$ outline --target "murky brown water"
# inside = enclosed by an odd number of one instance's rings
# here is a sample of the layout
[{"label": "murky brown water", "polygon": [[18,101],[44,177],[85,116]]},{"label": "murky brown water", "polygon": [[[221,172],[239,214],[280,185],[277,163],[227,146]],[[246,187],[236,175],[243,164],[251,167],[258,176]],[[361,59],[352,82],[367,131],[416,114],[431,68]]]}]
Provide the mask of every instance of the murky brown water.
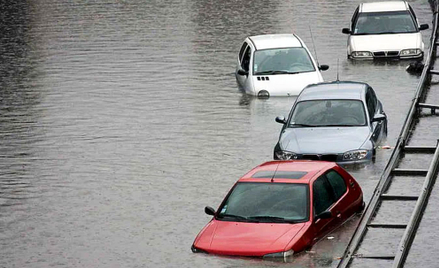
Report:
[{"label": "murky brown water", "polygon": [[[242,95],[237,89],[233,72],[238,49],[246,36],[255,34],[296,32],[312,51],[311,27],[319,62],[332,67],[322,74],[326,80],[335,80],[338,68],[340,79],[365,81],[375,88],[389,118],[389,145],[395,144],[419,79],[405,72],[406,62],[376,63],[364,62],[354,63],[346,60],[346,36],[341,33],[360,1],[313,1],[297,0],[275,1],[211,1],[199,0],[177,1],[134,0],[94,1],[40,0],[30,1],[18,0],[0,4],[0,239],[0,267],[250,267],[292,266],[251,259],[217,257],[191,253],[190,247],[197,233],[211,218],[202,212],[205,205],[217,206],[234,182],[249,169],[271,158],[281,126],[273,121],[275,116],[287,114],[295,98],[252,99]],[[321,241],[311,252],[300,254],[293,265],[297,267],[335,267],[355,227],[355,220],[333,233],[334,239]],[[390,154],[390,150],[380,150],[374,165],[348,169],[359,181],[365,193],[365,201],[369,199]],[[427,1],[411,2],[421,23],[431,23],[432,14]],[[428,47],[430,33],[428,29],[422,33]]]}]

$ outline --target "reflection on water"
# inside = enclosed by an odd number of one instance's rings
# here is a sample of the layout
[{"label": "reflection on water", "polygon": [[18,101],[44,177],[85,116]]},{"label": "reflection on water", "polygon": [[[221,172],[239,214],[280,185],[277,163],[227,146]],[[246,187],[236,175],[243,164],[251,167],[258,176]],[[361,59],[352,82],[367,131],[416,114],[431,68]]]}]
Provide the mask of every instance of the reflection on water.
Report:
[{"label": "reflection on water", "polygon": [[[375,89],[389,118],[389,144],[394,145],[419,78],[405,72],[406,62],[377,63],[347,61],[346,56],[346,36],[341,33],[359,2],[353,0],[336,3],[300,1],[174,1],[122,1],[19,0],[0,4],[0,60],[0,213],[0,267],[40,267],[57,266],[80,267],[191,267],[292,266],[252,259],[218,257],[190,253],[190,247],[196,235],[210,218],[202,212],[205,205],[217,206],[235,181],[252,167],[271,159],[281,126],[273,120],[278,115],[287,116],[295,98],[273,98],[262,100],[242,95],[237,89],[233,72],[239,47],[247,35],[295,32],[302,38],[321,63],[332,66],[323,75],[326,80],[334,80],[338,72],[340,79],[366,81]],[[355,220],[333,234],[334,239],[322,241],[307,253],[299,254],[292,264],[304,267],[335,267],[355,225]],[[347,168],[360,182],[368,201],[391,150],[378,150],[376,162],[368,166]],[[421,23],[429,23],[432,15],[428,4],[412,2]],[[429,31],[423,31],[424,42],[428,43]]]}]

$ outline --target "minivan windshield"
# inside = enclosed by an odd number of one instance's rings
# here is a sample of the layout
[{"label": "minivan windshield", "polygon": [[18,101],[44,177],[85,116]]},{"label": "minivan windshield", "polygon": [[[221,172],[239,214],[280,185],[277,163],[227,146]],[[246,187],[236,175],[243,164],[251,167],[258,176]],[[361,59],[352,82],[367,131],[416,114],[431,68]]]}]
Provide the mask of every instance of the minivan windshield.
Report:
[{"label": "minivan windshield", "polygon": [[330,99],[328,100],[310,100],[297,103],[294,109],[290,122],[289,127],[312,127],[335,126],[362,126],[366,125],[366,118],[364,106],[362,102],[358,100],[336,100]]},{"label": "minivan windshield", "polygon": [[406,33],[413,33],[419,31],[414,20],[411,15],[408,11],[395,11],[393,12],[382,12],[360,13],[353,28],[353,35],[379,34]]},{"label": "minivan windshield", "polygon": [[254,56],[253,71],[254,75],[264,75],[287,74],[296,73],[316,71],[309,54],[305,48],[301,47],[296,47],[294,48],[282,48],[259,50],[255,51]]},{"label": "minivan windshield", "polygon": [[308,220],[309,204],[308,206],[309,194],[308,185],[299,183],[284,183],[262,182],[238,182],[233,189],[231,193],[220,208],[217,218],[220,220],[231,221],[265,222],[284,223],[288,223],[303,222]]}]

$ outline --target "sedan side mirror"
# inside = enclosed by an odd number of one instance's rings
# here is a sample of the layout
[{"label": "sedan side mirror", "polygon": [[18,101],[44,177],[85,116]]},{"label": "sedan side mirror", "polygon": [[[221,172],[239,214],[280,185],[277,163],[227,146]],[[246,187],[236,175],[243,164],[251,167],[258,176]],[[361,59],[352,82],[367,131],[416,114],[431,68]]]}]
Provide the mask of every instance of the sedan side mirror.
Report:
[{"label": "sedan side mirror", "polygon": [[419,28],[419,30],[424,30],[429,28],[429,25],[427,24],[421,24]]},{"label": "sedan side mirror", "polygon": [[332,217],[332,212],[327,210],[328,211],[325,211],[321,213],[315,217],[315,221],[319,219],[328,219]]},{"label": "sedan side mirror", "polygon": [[329,66],[327,65],[320,65],[319,68],[319,70],[324,71],[328,70],[329,68]]},{"label": "sedan side mirror", "polygon": [[275,121],[282,124],[286,124],[286,120],[284,116],[279,116],[275,118]]},{"label": "sedan side mirror", "polygon": [[215,215],[215,211],[212,207],[208,206],[206,206],[204,210],[207,215],[211,215],[213,216]]},{"label": "sedan side mirror", "polygon": [[372,122],[377,122],[382,121],[386,119],[386,116],[383,114],[378,114],[377,116],[376,114],[372,120]]},{"label": "sedan side mirror", "polygon": [[343,28],[342,31],[342,33],[347,34],[351,34],[351,32],[349,28]]},{"label": "sedan side mirror", "polygon": [[237,75],[246,75],[247,76],[248,75],[248,71],[246,71],[243,69],[238,69],[237,73],[239,74]]}]

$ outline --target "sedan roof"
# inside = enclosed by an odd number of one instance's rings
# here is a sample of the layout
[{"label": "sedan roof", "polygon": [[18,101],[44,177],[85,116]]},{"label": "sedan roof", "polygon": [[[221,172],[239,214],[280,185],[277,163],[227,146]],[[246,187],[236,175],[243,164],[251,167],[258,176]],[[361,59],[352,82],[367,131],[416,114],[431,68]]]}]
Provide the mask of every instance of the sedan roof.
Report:
[{"label": "sedan roof", "polygon": [[403,1],[385,1],[383,2],[379,2],[363,3],[360,5],[360,9],[359,12],[376,12],[395,11],[401,11],[408,10],[407,2]]},{"label": "sedan roof", "polygon": [[368,86],[366,83],[359,82],[343,81],[336,81],[334,82],[326,82],[315,84],[310,85],[305,88],[297,98],[297,102],[301,101],[321,99],[343,99],[362,100],[364,99],[365,91]]},{"label": "sedan roof", "polygon": [[[270,161],[262,164],[254,168],[244,175],[237,181],[253,181],[262,182],[269,181],[273,178],[275,182],[290,183],[309,183],[312,178],[322,170],[325,171],[338,165],[334,162],[317,161],[303,160],[293,160],[291,161]],[[267,174],[267,176],[260,176],[260,174]],[[298,173],[301,176],[297,176]]]},{"label": "sedan roof", "polygon": [[248,38],[252,41],[256,48],[256,50],[269,49],[276,48],[299,47],[303,47],[301,40],[294,34],[270,34],[268,35],[263,35],[251,36]]}]

